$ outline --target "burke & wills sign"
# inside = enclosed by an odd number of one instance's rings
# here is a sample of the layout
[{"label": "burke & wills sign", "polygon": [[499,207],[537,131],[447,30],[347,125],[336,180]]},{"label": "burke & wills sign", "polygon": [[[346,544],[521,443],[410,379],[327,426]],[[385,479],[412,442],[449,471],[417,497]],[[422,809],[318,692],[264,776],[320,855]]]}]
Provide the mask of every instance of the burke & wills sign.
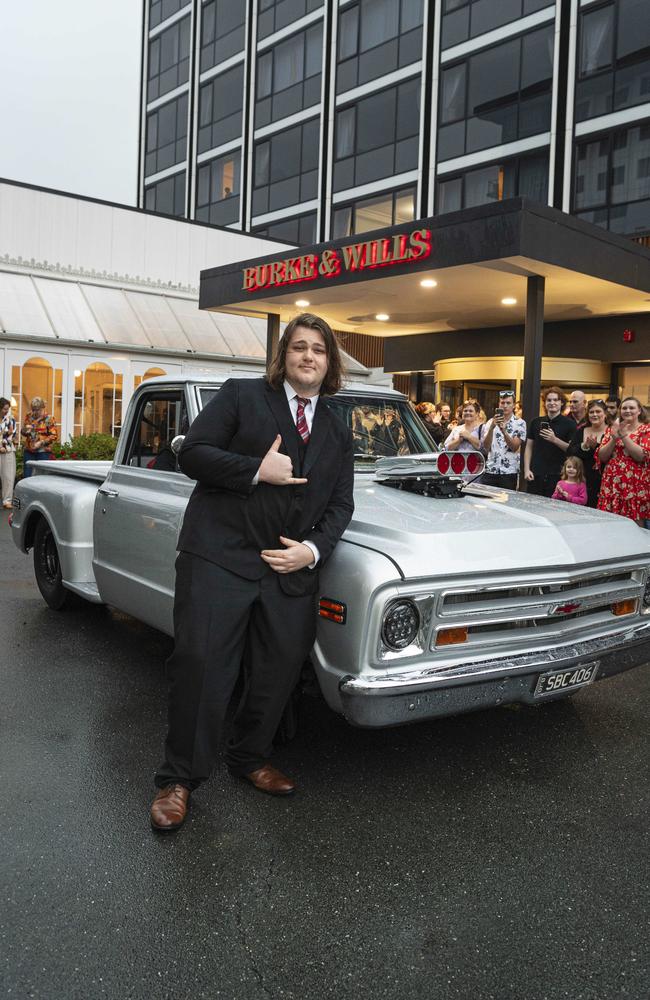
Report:
[{"label": "burke & wills sign", "polygon": [[310,254],[290,257],[243,269],[243,290],[250,292],[315,280],[319,278],[335,278],[345,272],[359,272],[380,267],[404,265],[429,256],[431,252],[431,232],[424,228],[388,237],[350,244],[337,249],[327,249],[318,254]]}]

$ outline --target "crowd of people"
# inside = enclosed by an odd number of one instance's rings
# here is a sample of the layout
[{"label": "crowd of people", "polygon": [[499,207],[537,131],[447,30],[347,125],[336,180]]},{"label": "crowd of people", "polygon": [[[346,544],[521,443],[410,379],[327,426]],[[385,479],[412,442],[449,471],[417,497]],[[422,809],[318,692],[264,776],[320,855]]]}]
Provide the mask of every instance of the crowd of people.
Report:
[{"label": "crowd of people", "polygon": [[[573,390],[568,399],[558,386],[550,386],[542,395],[544,414],[533,419],[528,428],[512,390],[501,391],[494,413],[488,417],[476,399],[467,399],[453,413],[449,403],[420,402],[416,408],[437,445],[451,451],[481,450],[486,457],[482,483],[515,491],[523,485],[528,493],[618,513],[643,525],[650,520],[650,418],[640,400],[630,395],[622,400],[615,396],[588,400],[583,390]],[[20,440],[23,446],[23,477],[31,475],[31,462],[52,459],[52,446],[58,436],[58,428],[43,399],[35,396],[20,429],[11,412],[10,401],[0,397],[0,479],[3,508],[11,508],[16,471],[16,450]],[[386,410],[379,438],[376,417],[359,408],[355,411],[353,432],[362,444],[364,440],[386,440],[385,454],[403,453],[403,429],[392,411]]]},{"label": "crowd of people", "polygon": [[0,396],[0,480],[3,508],[8,509],[12,507],[12,498],[16,475],[16,453],[20,437],[23,448],[23,478],[29,477],[33,473],[31,462],[52,459],[52,445],[58,438],[58,428],[55,420],[47,411],[46,401],[40,397],[34,397],[31,401],[29,410],[20,429],[11,411],[11,401]]},{"label": "crowd of people", "polygon": [[513,392],[506,390],[499,393],[498,405],[491,416],[487,416],[476,399],[466,399],[453,416],[449,403],[419,403],[416,408],[437,444],[447,450],[481,450],[485,456],[485,470],[480,482],[514,491],[524,485],[528,493],[556,500],[597,508],[628,517],[644,527],[650,519],[650,421],[642,404],[636,397],[596,399],[588,401],[584,390],[574,390],[568,398],[558,386],[550,386],[542,395],[544,414],[533,419],[528,428]]}]

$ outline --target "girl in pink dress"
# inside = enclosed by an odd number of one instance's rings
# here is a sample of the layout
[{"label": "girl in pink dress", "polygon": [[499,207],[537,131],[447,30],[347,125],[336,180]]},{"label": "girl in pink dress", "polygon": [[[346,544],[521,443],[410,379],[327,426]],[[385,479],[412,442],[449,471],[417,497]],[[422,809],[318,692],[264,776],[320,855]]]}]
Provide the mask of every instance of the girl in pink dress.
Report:
[{"label": "girl in pink dress", "polygon": [[569,456],[563,466],[560,479],[553,494],[552,499],[562,500],[581,505],[587,505],[587,490],[585,480],[584,466],[582,460],[575,456]]}]

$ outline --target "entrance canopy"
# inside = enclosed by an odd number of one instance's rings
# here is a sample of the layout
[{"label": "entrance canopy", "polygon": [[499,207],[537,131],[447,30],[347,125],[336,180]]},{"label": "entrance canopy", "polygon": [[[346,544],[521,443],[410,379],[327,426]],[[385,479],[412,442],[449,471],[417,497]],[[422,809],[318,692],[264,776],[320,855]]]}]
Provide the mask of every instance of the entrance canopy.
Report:
[{"label": "entrance canopy", "polygon": [[277,314],[284,322],[303,308],[323,315],[335,330],[387,336],[524,324],[530,278],[544,279],[543,321],[578,320],[594,316],[636,314],[650,311],[650,252],[631,241],[524,198],[511,200],[352,237],[201,271],[200,308],[240,313],[246,316]]}]

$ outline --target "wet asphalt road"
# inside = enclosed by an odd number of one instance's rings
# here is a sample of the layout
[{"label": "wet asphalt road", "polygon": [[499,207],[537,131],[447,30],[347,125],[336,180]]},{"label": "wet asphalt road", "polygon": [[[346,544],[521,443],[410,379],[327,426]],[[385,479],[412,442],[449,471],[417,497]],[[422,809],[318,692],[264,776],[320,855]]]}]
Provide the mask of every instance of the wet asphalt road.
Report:
[{"label": "wet asphalt road", "polygon": [[650,990],[648,927],[648,717],[650,713],[650,669],[641,669],[587,689],[570,701],[540,708],[504,709],[388,731],[355,731],[314,698],[307,698],[300,735],[279,753],[277,762],[300,781],[300,791],[291,801],[267,797],[220,771],[194,798],[189,821],[177,835],[161,838],[150,831],[147,810],[164,732],[165,690],[162,666],[171,644],[167,638],[123,615],[88,605],[62,614],[47,610],[32,580],[31,561],[14,549],[4,517],[0,529],[2,577],[0,744],[1,775],[0,986],[3,996],[74,1000],[141,998],[404,1000],[408,998],[499,1000],[647,1000]]}]

